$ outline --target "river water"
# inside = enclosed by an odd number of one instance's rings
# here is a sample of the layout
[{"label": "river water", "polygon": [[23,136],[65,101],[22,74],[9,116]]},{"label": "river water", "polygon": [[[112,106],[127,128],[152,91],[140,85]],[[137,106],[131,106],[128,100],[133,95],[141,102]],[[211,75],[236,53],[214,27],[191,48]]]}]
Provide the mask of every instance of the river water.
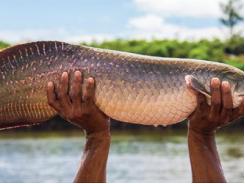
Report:
[{"label": "river water", "polygon": [[[191,182],[191,173],[188,154],[187,142],[185,134],[175,134],[174,132],[165,134],[153,133],[149,132],[145,133],[123,133],[113,133],[112,143],[108,163],[108,182]],[[80,160],[84,143],[84,139],[82,135],[75,134],[75,135],[59,133],[51,134],[30,134],[23,136],[15,135],[0,137],[0,182],[71,182],[73,179]],[[244,161],[243,154],[244,150],[242,133],[233,133],[231,134],[222,134],[217,136],[217,143],[223,166],[226,177],[229,182],[244,182]]]}]

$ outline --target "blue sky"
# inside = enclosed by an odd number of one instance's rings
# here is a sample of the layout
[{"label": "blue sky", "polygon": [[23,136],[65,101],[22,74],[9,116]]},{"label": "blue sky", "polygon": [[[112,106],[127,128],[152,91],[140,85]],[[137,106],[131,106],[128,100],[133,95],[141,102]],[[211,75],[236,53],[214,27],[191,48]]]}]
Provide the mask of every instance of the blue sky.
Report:
[{"label": "blue sky", "polygon": [[151,39],[154,38],[169,38],[194,39],[220,37],[225,37],[225,32],[217,19],[221,16],[219,8],[219,3],[227,0],[137,0],[46,0],[39,1],[31,0],[6,0],[1,2],[1,7],[0,16],[1,20],[0,29],[0,39],[12,42],[19,42],[33,40],[61,40],[70,42],[74,42],[120,38],[132,39],[137,38]]}]

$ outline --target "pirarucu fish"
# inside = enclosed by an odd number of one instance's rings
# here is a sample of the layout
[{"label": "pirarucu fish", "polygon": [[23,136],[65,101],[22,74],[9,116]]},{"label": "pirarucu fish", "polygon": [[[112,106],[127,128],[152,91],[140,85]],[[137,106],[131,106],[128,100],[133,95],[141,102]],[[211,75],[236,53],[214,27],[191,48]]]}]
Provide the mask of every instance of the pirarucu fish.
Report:
[{"label": "pirarucu fish", "polygon": [[206,95],[208,101],[210,98],[210,78],[217,77],[223,81],[227,81],[231,84],[234,107],[237,107],[241,103],[243,95],[244,77],[243,71],[228,65],[207,61],[188,59],[166,58],[145,56],[123,52],[100,49],[84,46],[78,46],[60,42],[52,41],[45,42],[43,41],[19,45],[8,48],[0,52],[0,129],[17,127],[36,124],[47,120],[58,114],[47,104],[46,89],[48,81],[52,81],[57,85],[63,71],[73,71],[78,70],[83,71],[85,79],[90,76],[95,77],[96,83],[96,88],[95,103],[103,112],[112,118],[120,121],[148,125],[170,125],[181,121],[187,118],[195,109],[197,104],[195,95],[188,90],[186,84],[186,79],[191,80],[194,88]]}]

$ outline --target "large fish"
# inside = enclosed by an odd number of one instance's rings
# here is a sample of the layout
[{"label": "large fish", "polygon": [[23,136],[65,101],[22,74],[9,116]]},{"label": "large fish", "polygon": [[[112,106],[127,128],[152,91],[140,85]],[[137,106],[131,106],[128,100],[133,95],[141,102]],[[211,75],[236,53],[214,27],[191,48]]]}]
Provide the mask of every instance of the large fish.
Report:
[{"label": "large fish", "polygon": [[114,119],[126,122],[149,125],[170,125],[181,121],[187,118],[195,109],[197,104],[195,95],[188,90],[186,86],[186,79],[191,80],[197,90],[206,95],[208,101],[210,98],[210,78],[216,77],[229,82],[231,84],[234,107],[236,107],[241,103],[244,93],[243,88],[244,76],[243,71],[227,65],[218,63],[199,60],[170,58],[152,57],[122,52],[94,48],[83,46],[77,46],[59,42],[37,42],[14,46],[0,52],[0,128],[9,128],[39,123],[49,119],[57,114],[47,103],[46,92],[46,86],[49,81],[54,81],[57,85],[62,71],[72,71],[79,70],[84,72],[85,78],[89,76],[95,77],[96,83],[96,105],[106,114]]}]

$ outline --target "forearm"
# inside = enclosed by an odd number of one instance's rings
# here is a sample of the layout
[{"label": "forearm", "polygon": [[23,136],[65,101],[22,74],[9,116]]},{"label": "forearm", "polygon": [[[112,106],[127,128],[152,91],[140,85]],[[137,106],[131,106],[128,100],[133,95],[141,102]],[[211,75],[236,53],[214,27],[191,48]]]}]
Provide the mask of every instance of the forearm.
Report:
[{"label": "forearm", "polygon": [[89,135],[86,138],[86,143],[79,170],[75,178],[74,182],[106,182],[106,167],[109,150],[110,144],[110,132],[108,131],[105,131],[101,132]]},{"label": "forearm", "polygon": [[190,159],[191,163],[192,173],[193,182],[226,182],[222,169],[218,153],[216,146],[214,133],[206,134],[201,133],[193,130],[189,127],[188,136],[188,143]]}]

